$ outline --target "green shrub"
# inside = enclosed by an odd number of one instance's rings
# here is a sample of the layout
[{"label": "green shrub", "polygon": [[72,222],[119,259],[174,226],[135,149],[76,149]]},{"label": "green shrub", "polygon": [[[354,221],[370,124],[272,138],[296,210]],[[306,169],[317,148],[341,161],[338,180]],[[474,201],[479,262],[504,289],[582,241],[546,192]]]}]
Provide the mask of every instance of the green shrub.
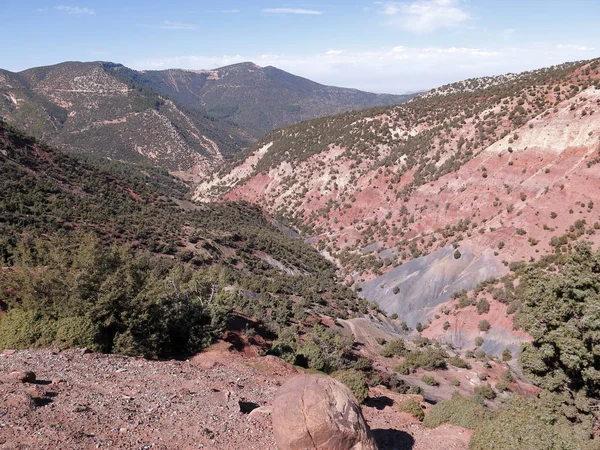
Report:
[{"label": "green shrub", "polygon": [[387,343],[386,343],[380,352],[381,355],[385,357],[401,356],[405,354],[406,350],[404,342],[402,339],[395,339]]},{"label": "green shrub", "polygon": [[483,337],[479,336],[478,335],[475,339],[475,344],[477,347],[481,346],[484,342],[484,341]]},{"label": "green shrub", "polygon": [[509,349],[505,349],[502,354],[502,361],[509,361],[511,360],[513,356],[511,351]]},{"label": "green shrub", "polygon": [[490,311],[490,303],[485,299],[481,299],[477,304],[476,306],[478,314],[482,314],[487,313]]},{"label": "green shrub", "polygon": [[455,378],[450,379],[451,385],[458,387],[461,384],[459,380]]},{"label": "green shrub", "polygon": [[489,321],[488,321],[484,319],[484,320],[479,321],[478,327],[480,331],[487,332],[490,328],[490,326]]},{"label": "green shrub", "polygon": [[445,370],[447,367],[446,359],[448,356],[445,351],[439,348],[432,347],[428,347],[423,350],[416,349],[405,353],[405,359],[403,364],[412,369],[421,368],[425,370]]},{"label": "green shrub", "polygon": [[427,375],[423,375],[421,379],[422,382],[430,386],[437,386],[438,384],[436,380],[433,376]]},{"label": "green shrub", "polygon": [[366,376],[362,372],[352,369],[348,370],[333,372],[332,377],[333,377],[347,386],[353,393],[359,403],[363,403],[368,397],[369,393],[369,389]]},{"label": "green shrub", "polygon": [[501,375],[501,379],[507,382],[507,383],[511,383],[516,382],[512,373],[509,369],[505,369]]},{"label": "green shrub", "polygon": [[502,393],[508,390],[509,386],[507,382],[502,380],[496,383],[495,388],[498,392]]},{"label": "green shrub", "polygon": [[474,390],[475,395],[478,395],[486,399],[491,400],[495,399],[496,398],[496,394],[494,390],[490,384],[489,383],[485,383],[483,384],[475,387]]},{"label": "green shrub", "polygon": [[561,420],[555,414],[552,408],[546,408],[540,400],[522,398],[515,394],[511,394],[501,407],[497,416],[491,420],[484,421],[477,428],[469,443],[469,450],[523,449],[532,450],[590,450],[598,448],[597,442],[590,440],[590,433],[581,432],[578,426],[570,422]]},{"label": "green shrub", "polygon": [[98,346],[99,327],[86,317],[68,317],[60,319],[56,322],[56,328],[55,343],[62,348],[85,347],[91,350],[96,350]]},{"label": "green shrub", "polygon": [[415,398],[411,398],[402,402],[398,405],[398,409],[400,412],[404,412],[409,414],[416,418],[420,421],[423,421],[425,415],[419,401]]},{"label": "green shrub", "polygon": [[34,311],[13,308],[7,312],[4,316],[0,316],[0,350],[9,349],[26,349],[32,347],[38,347],[51,344],[55,340],[56,328],[55,322],[44,317],[41,313]]},{"label": "green shrub", "polygon": [[317,325],[308,333],[307,338],[303,343],[298,346],[297,354],[301,359],[305,359],[307,367],[328,373],[349,368],[350,362],[345,356],[352,344],[352,340],[345,336],[335,329],[327,328],[321,325]]},{"label": "green shrub", "polygon": [[455,356],[448,359],[448,363],[453,366],[458,368],[469,369],[471,368],[470,364],[469,364],[464,360],[457,356]]},{"label": "green shrub", "polygon": [[455,393],[450,399],[441,402],[434,405],[426,416],[423,422],[424,427],[434,428],[446,423],[470,429],[474,429],[492,416],[491,412],[486,408],[477,404],[470,399]]}]

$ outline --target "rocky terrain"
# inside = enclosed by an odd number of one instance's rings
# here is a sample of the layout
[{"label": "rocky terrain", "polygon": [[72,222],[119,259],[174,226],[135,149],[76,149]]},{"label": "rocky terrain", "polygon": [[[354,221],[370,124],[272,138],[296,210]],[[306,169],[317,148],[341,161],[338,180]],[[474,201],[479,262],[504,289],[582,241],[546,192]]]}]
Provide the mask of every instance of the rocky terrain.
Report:
[{"label": "rocky terrain", "polygon": [[272,66],[261,67],[249,62],[208,70],[186,70],[174,69],[158,71],[141,71],[135,72],[125,68],[116,69],[136,82],[187,107],[202,110],[214,117],[231,120],[251,136],[259,138],[271,130],[310,119],[368,107],[401,104],[414,96],[408,95],[374,94],[352,89],[326,86],[284,71]]},{"label": "rocky terrain", "polygon": [[600,218],[593,202],[600,187],[596,163],[600,162],[599,117],[600,94],[598,61],[566,64],[523,74],[472,80],[439,88],[399,106],[375,109],[307,122],[269,134],[251,150],[239,156],[196,189],[195,200],[242,199],[253,202],[294,224],[320,251],[340,266],[348,282],[362,289],[362,295],[404,318],[410,326],[433,319],[433,309],[448,301],[455,290],[474,288],[479,282],[508,273],[510,262],[529,261],[560,251],[576,240],[600,243],[597,231]]},{"label": "rocky terrain", "polygon": [[[272,401],[280,386],[299,372],[296,368],[274,357],[248,357],[228,350],[226,345],[221,344],[187,361],[149,361],[143,359],[87,353],[81,350],[58,351],[52,350],[5,352],[0,359],[0,448],[11,449],[60,447],[67,449],[108,448],[253,449],[276,449],[270,415]],[[420,450],[465,449],[471,432],[456,427],[446,426],[430,430],[424,429],[415,418],[396,412],[393,406],[404,397],[381,388],[372,390],[372,400],[362,410],[381,450],[411,449]],[[16,371],[33,371],[38,379],[31,383],[22,383],[8,375]]]}]

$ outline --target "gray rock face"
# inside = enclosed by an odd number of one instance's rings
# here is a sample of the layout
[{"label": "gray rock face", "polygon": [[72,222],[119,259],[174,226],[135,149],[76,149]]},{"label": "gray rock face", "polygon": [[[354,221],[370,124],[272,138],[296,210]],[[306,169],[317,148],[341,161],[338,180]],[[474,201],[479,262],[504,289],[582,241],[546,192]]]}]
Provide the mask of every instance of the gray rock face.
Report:
[{"label": "gray rock face", "polygon": [[372,438],[359,406],[351,391],[344,385],[331,377],[320,375],[303,374],[293,378],[280,388],[273,403],[272,419],[274,434],[279,450],[377,450],[377,446]]},{"label": "gray rock face", "polygon": [[[475,287],[480,282],[503,275],[507,270],[498,258],[494,256],[492,250],[476,255],[470,247],[460,247],[460,259],[453,258],[455,250],[451,247],[446,247],[421,258],[417,258],[392,270],[372,281],[363,284],[361,295],[369,301],[374,301],[389,314],[397,313],[400,319],[406,321],[409,326],[413,327],[419,322],[424,322],[431,311],[438,305],[450,300],[452,293],[464,289],[469,290]],[[398,293],[394,294],[394,287],[399,287]]]}]

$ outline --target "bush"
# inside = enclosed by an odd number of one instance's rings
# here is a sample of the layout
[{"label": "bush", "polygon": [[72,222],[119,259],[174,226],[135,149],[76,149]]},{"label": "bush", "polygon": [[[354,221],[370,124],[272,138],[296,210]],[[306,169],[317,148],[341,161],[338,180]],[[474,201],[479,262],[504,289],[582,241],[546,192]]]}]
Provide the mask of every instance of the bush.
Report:
[{"label": "bush", "polygon": [[515,382],[514,376],[513,376],[511,371],[509,369],[505,369],[501,375],[501,379],[507,382],[507,383],[511,383]]},{"label": "bush", "polygon": [[35,245],[35,257],[22,255],[11,271],[0,276],[0,290],[16,293],[5,298],[10,309],[1,322],[0,348],[13,347],[17,348],[45,346],[55,343],[62,347],[83,346],[108,352],[149,356],[187,355],[196,353],[219,337],[224,327],[229,307],[225,304],[230,294],[221,292],[217,282],[211,282],[212,274],[193,271],[180,264],[136,255],[130,247],[105,248],[95,236],[82,235],[69,238],[55,238],[50,241],[38,241]]},{"label": "bush", "polygon": [[405,356],[404,365],[413,369],[421,367],[425,370],[445,370],[447,366],[446,358],[449,356],[441,349],[432,347],[428,347],[424,350],[419,350],[417,349],[406,353]]},{"label": "bush", "polygon": [[352,369],[348,370],[334,372],[331,376],[344,384],[351,390],[359,403],[363,403],[368,397],[369,393],[369,389],[366,376],[362,372]]},{"label": "bush", "polygon": [[307,367],[328,373],[349,368],[350,362],[345,356],[352,344],[352,340],[346,337],[336,330],[317,325],[308,333],[306,341],[299,345],[297,351],[297,359],[305,360]]},{"label": "bush", "polygon": [[402,402],[398,405],[398,409],[400,412],[404,412],[409,414],[416,418],[420,421],[423,421],[425,415],[419,401],[415,398],[411,398]]},{"label": "bush", "polygon": [[97,348],[97,343],[99,331],[99,327],[86,317],[69,317],[67,318],[59,319],[56,324],[56,331],[55,342],[60,348],[85,347],[94,350]]},{"label": "bush", "polygon": [[475,395],[477,395],[489,400],[492,400],[496,398],[496,394],[494,390],[490,384],[489,383],[485,383],[483,384],[475,387],[474,390]]},{"label": "bush", "polygon": [[386,343],[380,352],[381,356],[387,357],[400,356],[404,355],[406,350],[404,342],[402,339],[396,339]]},{"label": "bush", "polygon": [[513,356],[511,351],[509,349],[505,349],[502,354],[502,361],[509,361],[511,360]]},{"label": "bush", "polygon": [[471,368],[470,364],[469,364],[464,360],[457,356],[455,356],[448,359],[448,363],[453,366],[458,368],[469,369]]},{"label": "bush", "polygon": [[496,383],[495,388],[499,393],[502,393],[508,390],[509,386],[507,382],[502,380]]},{"label": "bush", "polygon": [[479,321],[478,327],[480,331],[487,332],[490,328],[490,326],[489,321],[488,321],[484,319],[484,320]]},{"label": "bush", "polygon": [[465,428],[474,429],[486,420],[492,417],[491,412],[486,408],[477,404],[470,399],[455,393],[450,399],[441,402],[434,405],[426,416],[423,422],[424,427],[434,428],[446,423]]},{"label": "bush", "polygon": [[550,407],[546,408],[540,400],[525,399],[512,393],[501,407],[497,416],[491,420],[483,421],[477,428],[469,443],[469,449],[476,450],[515,449],[540,450],[588,450],[597,449],[597,442],[590,440],[589,433],[582,433],[577,426],[567,421],[560,421]]},{"label": "bush", "polygon": [[423,375],[421,379],[422,382],[430,386],[437,386],[438,384],[434,377],[429,375]]},{"label": "bush", "polygon": [[484,342],[484,341],[483,337],[479,336],[478,335],[475,339],[475,344],[477,347],[481,346]]},{"label": "bush", "polygon": [[489,312],[490,310],[490,306],[489,302],[485,299],[481,299],[477,304],[476,306],[478,314],[484,314]]}]

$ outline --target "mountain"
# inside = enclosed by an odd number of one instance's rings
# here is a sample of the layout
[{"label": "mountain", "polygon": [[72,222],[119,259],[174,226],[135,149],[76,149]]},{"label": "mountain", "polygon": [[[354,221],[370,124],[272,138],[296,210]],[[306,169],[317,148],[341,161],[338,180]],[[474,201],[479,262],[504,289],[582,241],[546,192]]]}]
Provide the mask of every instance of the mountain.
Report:
[{"label": "mountain", "polygon": [[18,73],[0,71],[0,117],[39,138],[77,153],[93,154],[131,162],[149,163],[172,170],[185,170],[195,167],[205,170],[247,145],[249,141],[243,132],[229,122],[216,120],[198,111],[182,107],[175,102],[132,82],[114,70],[115,64],[98,62],[85,63],[67,62],[52,66],[29,69]]},{"label": "mountain", "polygon": [[251,136],[259,138],[273,129],[310,119],[364,108],[403,103],[415,95],[397,95],[368,93],[354,89],[326,86],[292,74],[271,66],[261,67],[250,62],[246,62],[210,70],[183,70],[177,69],[157,71],[133,71],[122,66],[115,69],[125,76],[145,87],[168,97],[189,108],[199,109],[216,118],[228,119],[237,124]]},{"label": "mountain", "polygon": [[[454,291],[473,289],[478,283],[507,274],[512,264],[568,250],[575,240],[600,243],[597,197],[600,187],[597,165],[600,161],[600,136],[598,126],[600,103],[599,60],[566,64],[516,75],[471,80],[439,88],[398,106],[377,108],[313,120],[270,133],[248,151],[237,156],[196,189],[195,200],[204,201],[211,199],[246,200],[257,204],[293,226],[338,266],[365,298],[375,301],[389,313],[396,313],[411,326],[431,320],[438,307],[449,302]],[[509,344],[518,350],[518,339]]]},{"label": "mountain", "polygon": [[156,165],[174,171],[192,171],[202,174],[249,145],[252,141],[275,128],[330,114],[377,105],[401,103],[411,97],[367,93],[356,90],[324,86],[271,67],[261,68],[251,63],[236,64],[211,71],[168,70],[164,71],[135,71],[118,64],[103,62],[66,62],[52,66],[33,68],[17,73],[0,70],[0,117],[39,138],[76,153],[93,154],[125,161]]}]

